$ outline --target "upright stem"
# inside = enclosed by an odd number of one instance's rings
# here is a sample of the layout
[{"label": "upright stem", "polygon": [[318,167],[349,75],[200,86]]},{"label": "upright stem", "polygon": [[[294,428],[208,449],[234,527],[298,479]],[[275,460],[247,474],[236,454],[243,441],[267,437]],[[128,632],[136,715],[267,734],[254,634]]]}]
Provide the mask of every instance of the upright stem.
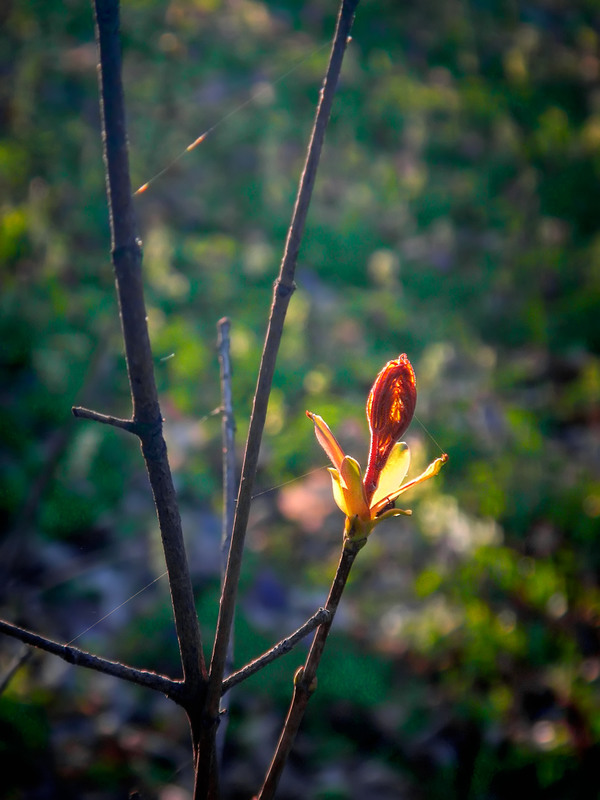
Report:
[{"label": "upright stem", "polygon": [[193,800],[210,796],[206,777],[214,773],[215,733],[219,718],[219,708],[229,640],[231,634],[252,492],[276,360],[290,298],[295,288],[294,277],[297,259],[328,121],[346,47],[358,0],[341,0],[340,8],[328,66],[316,113],[315,120],[289,229],[279,275],[275,283],[270,315],[254,398],[241,475],[227,568],[222,590],[216,633],[211,659],[206,704],[206,716],[201,746],[203,764],[199,766]]},{"label": "upright stem", "polygon": [[96,31],[100,59],[99,74],[101,115],[111,233],[112,254],[132,399],[135,432],[139,435],[157,510],[167,568],[184,681],[192,694],[200,691],[204,683],[205,670],[200,635],[177,501],[162,431],[162,421],[154,375],[152,354],[147,326],[141,267],[142,256],[141,243],[137,235],[130,180],[123,89],[121,75],[121,56],[119,36],[119,0],[94,0]]},{"label": "upright stem", "polygon": [[331,626],[352,566],[359,551],[365,543],[364,539],[360,541],[346,540],[342,549],[340,559],[325,607],[331,616],[317,630],[304,666],[298,670],[294,679],[294,693],[275,753],[257,800],[271,800],[274,796],[281,775],[290,753],[309,700],[316,687],[316,674]]},{"label": "upright stem", "polygon": [[[217,348],[220,366],[222,417],[223,503],[221,548],[221,580],[223,585],[231,542],[232,529],[235,510],[236,491],[235,474],[235,424],[232,393],[232,373],[230,353],[230,320],[223,317],[217,324],[218,332]],[[222,714],[218,728],[216,747],[220,767],[224,747],[227,725],[227,714]],[[232,631],[228,644],[224,675],[229,675],[233,672],[234,658],[234,639]]]},{"label": "upright stem", "polygon": [[230,322],[228,318],[223,318],[217,323],[218,333],[217,347],[220,366],[222,413],[223,494],[223,511],[221,549],[221,573],[223,582],[225,576],[231,540],[233,521],[235,513],[235,433],[236,427],[233,409],[232,388],[231,382],[232,374],[230,351]]},{"label": "upright stem", "polygon": [[228,564],[221,600],[215,641],[210,668],[207,707],[215,722],[218,717],[219,704],[228,642],[232,625],[253,485],[276,360],[289,301],[295,288],[294,277],[298,254],[330,112],[358,0],[342,0],[339,13],[329,62],[318,106],[304,169],[300,181],[298,192],[278,278],[275,284],[272,306],[258,378],[243,464]]}]

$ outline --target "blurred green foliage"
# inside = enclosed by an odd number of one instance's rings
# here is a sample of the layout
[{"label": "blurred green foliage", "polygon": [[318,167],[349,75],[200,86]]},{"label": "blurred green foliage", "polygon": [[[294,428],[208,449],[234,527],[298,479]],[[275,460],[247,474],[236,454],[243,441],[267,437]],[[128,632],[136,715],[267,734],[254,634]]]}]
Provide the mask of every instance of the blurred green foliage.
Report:
[{"label": "blurred green foliage", "polygon": [[[600,7],[597,0],[490,2],[362,0],[344,66],[303,244],[265,432],[257,493],[294,481],[256,498],[243,583],[236,664],[256,656],[323,603],[343,522],[331,503],[326,474],[309,472],[323,463],[304,409],[322,413],[350,453],[364,461],[367,447],[364,402],[372,380],[385,361],[407,351],[418,373],[420,421],[408,432],[416,469],[443,448],[451,457],[441,477],[409,498],[415,517],[383,524],[358,561],[299,745],[311,797],[360,797],[359,781],[326,783],[326,764],[380,761],[402,779],[407,798],[510,798],[516,788],[539,798],[592,798],[600,794],[593,767],[599,745],[600,617],[600,416],[600,233],[596,216],[600,166]],[[137,443],[69,417],[74,403],[127,417],[129,400],[110,262],[91,12],[87,3],[9,0],[0,8],[0,444],[4,615],[67,641],[164,571]],[[235,407],[241,452],[271,296],[334,25],[335,3],[244,0],[129,0],[121,11],[133,185],[155,179],[136,200],[158,385],[208,641],[218,594],[220,475],[219,390],[215,324],[224,315],[231,317]],[[151,797],[176,778],[178,755],[134,769],[130,750],[90,747],[88,772],[65,767],[61,714],[33,692],[48,684],[74,716],[94,720],[94,675],[80,693],[44,664],[22,670],[2,699],[0,759],[13,798],[32,797],[19,779],[45,742],[58,756],[38,773],[61,796],[88,797],[94,785],[111,799],[140,780]],[[299,657],[288,657],[238,690],[232,701],[230,769],[245,758],[260,774],[276,732],[260,728],[266,754],[256,744],[257,718],[280,720]],[[154,588],[93,643],[130,662],[174,673],[178,670],[166,590]],[[143,724],[163,731],[165,742],[187,737],[159,712]],[[133,577],[122,596],[106,589],[95,571]],[[3,642],[2,666],[7,667],[15,649]],[[185,147],[208,130],[207,140],[185,155]]]}]

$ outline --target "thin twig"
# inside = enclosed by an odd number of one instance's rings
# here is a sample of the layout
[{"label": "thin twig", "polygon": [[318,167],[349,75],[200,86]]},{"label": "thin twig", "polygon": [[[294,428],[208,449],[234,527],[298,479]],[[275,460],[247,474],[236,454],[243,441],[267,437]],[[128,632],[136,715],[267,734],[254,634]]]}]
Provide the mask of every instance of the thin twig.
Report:
[{"label": "thin twig", "polygon": [[218,332],[218,340],[217,344],[220,367],[222,407],[222,443],[223,465],[223,514],[221,548],[221,569],[222,583],[225,576],[231,541],[232,529],[235,510],[236,492],[235,471],[235,432],[236,428],[233,410],[232,389],[231,383],[232,375],[230,352],[230,320],[223,317],[217,324]]},{"label": "thin twig", "polygon": [[72,407],[72,414],[77,418],[90,420],[111,426],[123,429],[132,433],[137,433],[136,424],[133,420],[127,420],[107,415],[82,407]]},{"label": "thin twig", "polygon": [[[217,348],[220,367],[222,414],[222,438],[223,508],[221,550],[221,583],[223,584],[225,576],[230,547],[233,522],[235,511],[236,488],[235,475],[235,422],[233,410],[232,385],[232,373],[230,353],[230,321],[226,317],[217,322],[218,335]],[[221,715],[216,744],[220,763],[222,761],[228,718],[226,709]],[[233,630],[228,645],[224,676],[228,675],[233,671],[234,655]]]},{"label": "thin twig", "polygon": [[18,640],[26,644],[56,655],[68,663],[94,670],[106,674],[152,689],[166,695],[177,702],[181,702],[185,696],[183,683],[144,669],[139,670],[120,663],[101,658],[75,647],[64,645],[0,619],[0,632]]},{"label": "thin twig", "polygon": [[304,666],[297,671],[294,680],[294,692],[290,706],[275,753],[257,800],[271,800],[274,796],[281,775],[292,747],[310,697],[316,687],[316,674],[329,632],[352,566],[357,555],[365,542],[364,538],[362,541],[345,540],[335,576],[329,594],[325,608],[331,616],[317,630]]},{"label": "thin twig", "polygon": [[141,269],[141,243],[137,236],[131,189],[121,68],[118,0],[94,0],[97,39],[100,58],[99,80],[104,152],[107,174],[107,191],[110,216],[112,255],[115,272],[133,409],[132,420],[142,426],[141,443],[156,506],[167,568],[184,681],[189,691],[200,693],[205,680],[205,669],[199,628],[177,501],[162,431],[162,417],[159,406],[148,330]]},{"label": "thin twig", "polygon": [[223,693],[227,692],[230,688],[242,682],[262,669],[275,660],[291,651],[297,644],[317,627],[330,619],[331,613],[326,608],[321,608],[292,634],[279,642],[268,651],[241,669],[231,675],[223,681],[222,688]]},{"label": "thin twig", "polygon": [[275,283],[272,306],[258,378],[243,464],[227,572],[223,589],[210,668],[207,707],[209,717],[217,725],[219,706],[227,649],[233,618],[252,492],[274,370],[285,318],[290,299],[295,287],[294,277],[299,249],[335,91],[356,7],[358,0],[342,0],[328,66],[318,106],[306,160],[300,183],[278,278]]}]

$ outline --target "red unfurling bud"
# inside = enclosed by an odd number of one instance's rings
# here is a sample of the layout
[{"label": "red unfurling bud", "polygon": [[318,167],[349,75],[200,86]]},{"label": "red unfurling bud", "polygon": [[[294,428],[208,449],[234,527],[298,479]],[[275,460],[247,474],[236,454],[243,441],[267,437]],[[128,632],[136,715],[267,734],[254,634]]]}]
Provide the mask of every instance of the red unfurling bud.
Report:
[{"label": "red unfurling bud", "polygon": [[371,439],[368,464],[364,479],[365,492],[369,501],[376,488],[381,470],[384,466],[394,445],[407,429],[412,419],[416,404],[416,380],[414,371],[406,355],[402,354],[395,360],[391,361],[381,370],[374,383],[369,395],[366,408],[367,417],[371,433]]}]

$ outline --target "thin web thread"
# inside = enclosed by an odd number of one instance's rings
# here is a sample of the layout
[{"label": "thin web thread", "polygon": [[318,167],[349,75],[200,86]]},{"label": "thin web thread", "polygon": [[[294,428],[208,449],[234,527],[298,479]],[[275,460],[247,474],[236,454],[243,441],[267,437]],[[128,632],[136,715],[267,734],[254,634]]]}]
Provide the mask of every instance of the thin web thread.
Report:
[{"label": "thin web thread", "polygon": [[103,616],[68,642],[66,643],[66,647],[72,644],[83,636],[88,632],[96,627],[127,604],[140,595],[157,582],[167,575],[167,571],[165,571],[135,593]]},{"label": "thin web thread", "polygon": [[271,90],[308,61],[331,44],[327,42],[311,52],[272,82],[260,89],[243,102],[225,114],[193,141],[162,169],[142,185],[134,192],[134,197],[143,193],[157,180],[165,174],[174,166],[189,152],[193,150],[204,141],[211,134],[226,121],[241,111],[267,92]]},{"label": "thin web thread", "polygon": [[439,443],[434,437],[430,431],[416,414],[412,417],[417,421],[426,435],[427,435],[440,451],[443,456],[445,452]]}]

